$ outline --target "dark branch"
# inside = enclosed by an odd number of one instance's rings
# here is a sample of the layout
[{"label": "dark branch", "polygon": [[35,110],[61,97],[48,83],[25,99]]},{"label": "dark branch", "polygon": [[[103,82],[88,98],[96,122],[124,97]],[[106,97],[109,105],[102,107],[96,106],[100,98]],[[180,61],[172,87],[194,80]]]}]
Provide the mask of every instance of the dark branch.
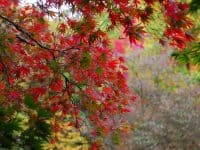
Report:
[{"label": "dark branch", "polygon": [[24,34],[30,39],[36,43],[40,48],[48,50],[55,50],[50,48],[49,48],[43,45],[38,41],[28,32],[21,27],[17,24],[9,19],[1,15],[0,14],[0,18],[1,18],[9,23],[13,26],[19,31]]},{"label": "dark branch", "polygon": [[[25,30],[16,23],[5,17],[1,15],[0,14],[0,18],[1,18],[12,25],[13,26],[19,31],[25,35],[37,45],[41,48],[44,49],[45,49],[52,52],[53,51],[55,51],[64,52],[69,50],[76,49],[80,50],[78,47],[74,46],[61,50],[58,50],[50,48],[45,46],[40,42],[35,39],[32,35],[32,34]],[[29,42],[24,38],[18,35],[15,37],[17,38],[23,42],[32,46],[36,46],[35,45]],[[77,46],[79,46],[78,44]]]},{"label": "dark branch", "polygon": [[20,40],[20,41],[30,45],[33,46],[35,46],[35,44],[31,43],[28,41],[23,37],[19,35],[16,35],[16,38]]}]

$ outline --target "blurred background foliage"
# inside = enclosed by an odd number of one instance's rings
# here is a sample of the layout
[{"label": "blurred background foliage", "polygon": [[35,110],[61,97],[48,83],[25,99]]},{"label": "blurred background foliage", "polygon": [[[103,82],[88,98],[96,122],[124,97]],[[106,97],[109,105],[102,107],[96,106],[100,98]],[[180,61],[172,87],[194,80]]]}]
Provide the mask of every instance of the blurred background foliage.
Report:
[{"label": "blurred background foliage", "polygon": [[181,149],[179,150],[189,149],[196,150],[200,149],[200,98],[200,89],[199,74],[198,70],[192,71],[185,66],[177,64],[171,57],[172,50],[168,47],[160,48],[159,44],[150,39],[145,42],[145,50],[134,50],[133,55],[129,57],[127,55],[128,62],[127,62],[130,69],[129,76],[129,83],[132,88],[138,95],[138,100],[133,108],[133,112],[126,117],[132,122],[133,131],[121,147],[127,147],[123,149],[131,150],[133,149],[140,150],[159,150],[170,149],[174,150]]}]

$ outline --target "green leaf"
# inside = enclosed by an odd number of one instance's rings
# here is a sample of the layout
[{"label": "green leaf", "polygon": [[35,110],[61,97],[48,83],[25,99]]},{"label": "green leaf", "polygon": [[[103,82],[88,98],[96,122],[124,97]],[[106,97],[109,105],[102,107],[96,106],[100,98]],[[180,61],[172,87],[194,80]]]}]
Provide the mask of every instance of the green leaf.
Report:
[{"label": "green leaf", "polygon": [[64,72],[63,74],[65,78],[66,77],[68,80],[70,78],[70,74],[68,72]]},{"label": "green leaf", "polygon": [[82,118],[82,120],[86,120],[87,116],[86,115],[83,111],[80,111],[79,114],[80,118]]},{"label": "green leaf", "polygon": [[74,92],[71,97],[71,102],[74,104],[76,104],[80,102],[80,99],[78,94],[74,94]]},{"label": "green leaf", "polygon": [[103,71],[102,66],[101,68],[100,66],[96,68],[95,72],[99,75],[101,75]]},{"label": "green leaf", "polygon": [[[38,131],[38,136],[41,136],[42,138],[47,140],[49,135],[50,135],[51,129],[50,124],[49,124],[44,121],[37,120],[35,123],[37,131]],[[42,137],[43,136],[45,137]]]},{"label": "green leaf", "polygon": [[81,89],[85,89],[87,85],[86,83],[77,83],[76,86],[79,90]]},{"label": "green leaf", "polygon": [[26,106],[32,109],[36,110],[38,107],[35,103],[33,97],[30,95],[26,95],[24,101]]},{"label": "green leaf", "polygon": [[190,12],[195,13],[200,9],[200,1],[198,0],[192,0],[189,5],[190,5]]},{"label": "green leaf", "polygon": [[53,60],[53,61],[50,62],[50,68],[55,71],[56,71],[56,72],[60,70],[60,67],[59,62]]},{"label": "green leaf", "polygon": [[22,130],[22,129],[20,125],[21,120],[17,119],[13,119],[11,120],[5,124],[5,131],[10,133],[14,131],[18,131]]},{"label": "green leaf", "polygon": [[83,57],[81,61],[80,60],[80,64],[81,68],[85,68],[84,69],[88,67],[90,65],[91,61],[91,54],[89,52],[85,52],[84,54],[83,52]]},{"label": "green leaf", "polygon": [[120,144],[120,138],[119,133],[115,133],[112,137],[112,139],[113,143],[117,145]]},{"label": "green leaf", "polygon": [[38,113],[38,117],[42,118],[46,118],[47,119],[52,117],[52,114],[46,110],[44,109],[39,109],[37,113]]},{"label": "green leaf", "polygon": [[6,115],[6,110],[2,107],[0,105],[0,117]]},{"label": "green leaf", "polygon": [[71,116],[67,116],[64,120],[65,122],[69,122],[73,121],[73,117]]},{"label": "green leaf", "polygon": [[28,128],[28,129],[23,132],[21,136],[24,144],[22,145],[26,148],[24,149],[34,149],[41,150],[44,148],[42,148],[44,143],[46,142],[46,138],[43,134],[43,136],[39,135],[38,137],[37,130]]}]

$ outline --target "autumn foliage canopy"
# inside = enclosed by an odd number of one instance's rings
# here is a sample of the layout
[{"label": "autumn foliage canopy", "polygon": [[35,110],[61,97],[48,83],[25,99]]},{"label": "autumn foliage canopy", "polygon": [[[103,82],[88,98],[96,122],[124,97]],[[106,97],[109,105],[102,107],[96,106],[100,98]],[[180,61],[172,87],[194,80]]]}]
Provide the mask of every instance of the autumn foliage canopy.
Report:
[{"label": "autumn foliage canopy", "polygon": [[[122,56],[118,56],[112,48],[107,32],[113,29],[117,26],[121,26],[123,33],[129,39],[130,43],[137,44],[145,37],[146,30],[144,25],[147,24],[154,10],[154,3],[160,4],[166,24],[165,32],[160,40],[160,44],[169,44],[179,49],[185,48],[188,41],[194,40],[188,31],[192,25],[191,20],[186,16],[188,8],[187,4],[170,0],[67,0],[52,0],[40,1],[36,4],[32,5],[23,5],[17,0],[0,0],[0,103],[4,113],[0,114],[2,125],[9,123],[15,119],[17,113],[24,113],[28,118],[28,127],[20,136],[26,143],[30,143],[31,137],[36,136],[40,138],[45,135],[47,128],[54,133],[59,132],[60,128],[59,122],[65,121],[66,117],[71,116],[70,125],[80,129],[86,121],[92,126],[91,135],[95,137],[104,136],[110,133],[124,131],[127,123],[123,118],[123,114],[128,112],[136,97],[129,89],[127,82],[127,69],[124,64],[125,60]],[[106,12],[110,21],[109,25],[106,30],[101,30],[98,26],[96,20],[96,16]],[[59,20],[56,29],[52,29],[50,22],[55,19]],[[65,7],[71,11],[66,15],[60,14],[59,11]],[[2,114],[9,112],[7,117]],[[74,13],[79,17],[72,17]],[[0,135],[0,145],[2,140]]]}]

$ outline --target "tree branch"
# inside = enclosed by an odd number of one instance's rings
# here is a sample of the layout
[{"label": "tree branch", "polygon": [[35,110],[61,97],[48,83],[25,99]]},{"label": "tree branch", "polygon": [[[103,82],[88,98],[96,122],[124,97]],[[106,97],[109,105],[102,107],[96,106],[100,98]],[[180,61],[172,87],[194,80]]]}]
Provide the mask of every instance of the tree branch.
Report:
[{"label": "tree branch", "polygon": [[[13,26],[19,31],[25,35],[37,45],[41,48],[44,49],[48,50],[49,51],[55,51],[64,52],[69,50],[76,49],[80,50],[78,47],[74,46],[61,50],[58,50],[50,48],[45,46],[40,42],[35,39],[32,34],[25,30],[16,23],[5,17],[1,15],[0,14],[0,18],[11,24]],[[29,42],[24,38],[18,35],[15,37],[17,38],[21,41],[32,46],[36,46],[35,45]],[[81,44],[77,45],[78,46]]]}]

